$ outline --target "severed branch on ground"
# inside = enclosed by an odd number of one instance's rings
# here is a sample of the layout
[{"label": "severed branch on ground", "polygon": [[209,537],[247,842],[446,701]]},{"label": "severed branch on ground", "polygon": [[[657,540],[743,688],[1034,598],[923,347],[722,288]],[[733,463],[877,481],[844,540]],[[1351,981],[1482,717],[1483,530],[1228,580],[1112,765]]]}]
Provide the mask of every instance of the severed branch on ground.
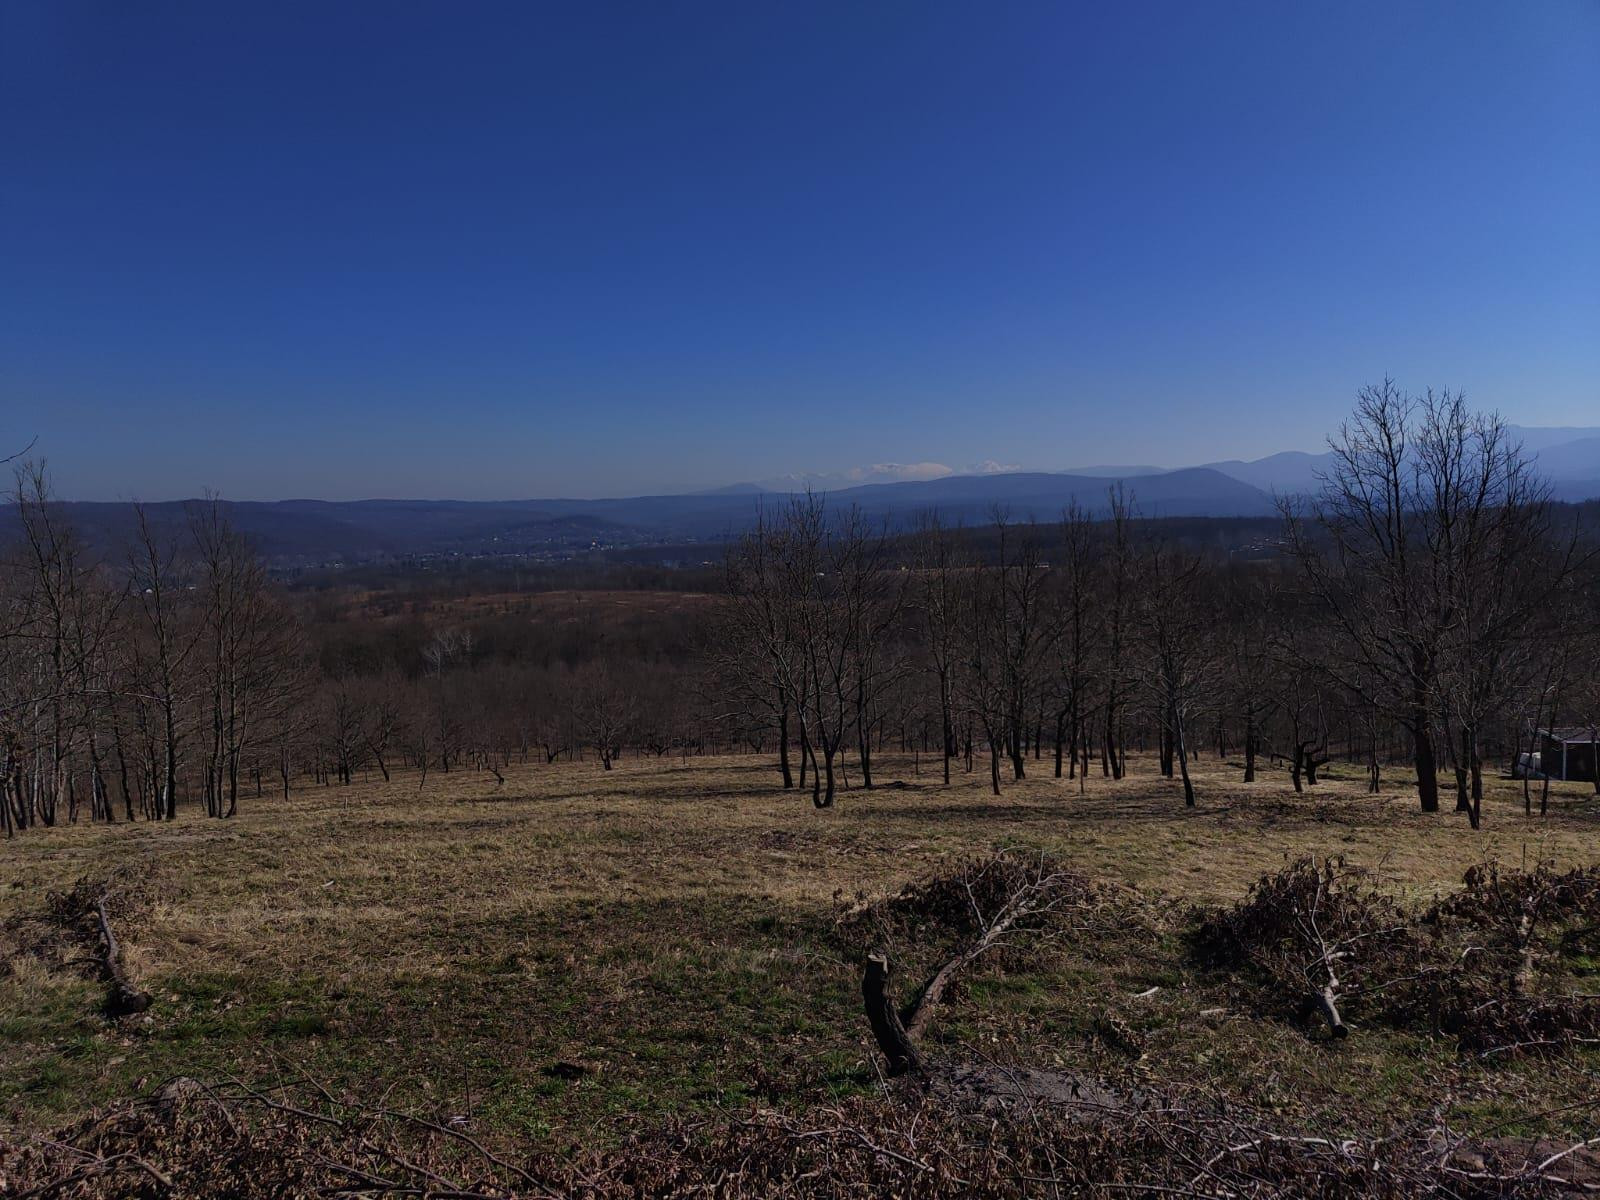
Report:
[{"label": "severed branch on ground", "polygon": [[147,1010],[151,1003],[151,994],[133,983],[125,967],[120,944],[115,935],[107,909],[107,894],[103,892],[94,900],[101,948],[100,959],[101,970],[108,987],[106,1006],[108,1013],[115,1016],[135,1014]]},{"label": "severed branch on ground", "polygon": [[93,962],[107,987],[104,1009],[112,1017],[141,1013],[150,1007],[152,996],[134,981],[125,964],[122,947],[114,930],[111,913],[111,884],[83,879],[68,892],[52,894],[50,900],[57,917],[94,946]]},{"label": "severed branch on ground", "polygon": [[991,913],[984,913],[975,884],[985,873],[1014,865],[1003,854],[963,873],[962,886],[978,932],[971,942],[937,968],[909,1008],[902,1014],[894,1004],[890,984],[890,963],[886,951],[874,951],[867,959],[862,983],[863,1001],[868,1022],[892,1076],[920,1069],[924,1064],[916,1043],[924,1036],[949,987],[964,969],[1006,940],[1009,935],[1036,923],[1037,919],[1077,899],[1077,890],[1068,886],[1079,882],[1079,876],[1063,870],[1047,870],[1042,864],[1005,889],[1000,907]]}]

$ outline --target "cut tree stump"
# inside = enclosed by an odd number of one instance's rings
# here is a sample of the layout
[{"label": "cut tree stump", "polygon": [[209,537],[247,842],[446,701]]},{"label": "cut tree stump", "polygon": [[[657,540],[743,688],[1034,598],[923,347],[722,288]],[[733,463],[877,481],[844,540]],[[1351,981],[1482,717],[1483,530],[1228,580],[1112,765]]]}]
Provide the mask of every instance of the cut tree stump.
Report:
[{"label": "cut tree stump", "polygon": [[866,1015],[876,1041],[888,1063],[888,1073],[893,1076],[920,1070],[923,1064],[920,1054],[908,1034],[893,1000],[889,982],[890,967],[887,954],[876,952],[868,956],[862,984],[862,991]]}]

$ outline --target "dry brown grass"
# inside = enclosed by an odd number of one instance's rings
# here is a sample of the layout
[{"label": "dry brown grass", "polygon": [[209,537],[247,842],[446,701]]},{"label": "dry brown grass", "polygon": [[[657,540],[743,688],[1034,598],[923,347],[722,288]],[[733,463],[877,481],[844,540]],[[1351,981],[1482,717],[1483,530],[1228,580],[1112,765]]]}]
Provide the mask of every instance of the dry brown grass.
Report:
[{"label": "dry brown grass", "polygon": [[[1432,1041],[1388,1032],[1354,1036],[1337,1057],[1312,1035],[1258,1019],[1225,982],[1208,979],[1182,953],[1183,902],[1234,902],[1258,876],[1301,854],[1343,854],[1418,899],[1455,886],[1468,866],[1488,858],[1579,866],[1600,858],[1600,808],[1586,785],[1556,785],[1549,818],[1523,818],[1519,785],[1495,781],[1479,834],[1453,813],[1425,818],[1398,780],[1369,798],[1349,770],[1298,797],[1280,772],[1246,788],[1233,767],[1200,763],[1201,806],[1185,811],[1178,789],[1141,761],[1128,781],[1057,782],[1043,762],[996,801],[981,772],[939,787],[933,763],[887,758],[880,774],[908,788],[844,793],[835,811],[814,812],[807,796],[782,792],[764,758],[515,767],[500,788],[489,775],[461,773],[302,791],[290,802],[247,800],[238,819],[33,831],[0,848],[0,914],[14,950],[0,984],[0,1118],[36,1126],[174,1073],[259,1080],[300,1068],[351,1090],[395,1086],[506,1135],[549,1130],[599,1138],[687,1106],[801,1102],[876,1086],[856,996],[857,966],[830,933],[835,893],[880,893],[998,844],[1049,850],[1086,874],[1136,888],[1144,917],[1104,944],[1066,947],[1029,968],[980,972],[941,1024],[950,1049],[973,1045],[1022,1061],[1127,1068],[1094,1034],[1105,1009],[1126,1010],[1146,1043],[1135,1069],[1179,1083],[1224,1082],[1271,1106],[1371,1124],[1391,1105],[1445,1104],[1458,1120],[1490,1126],[1568,1098],[1595,1061],[1479,1066]],[[109,1025],[95,1013],[95,985],[65,960],[76,952],[43,922],[46,892],[120,869],[133,910],[123,923],[129,967],[158,994],[148,1020]],[[576,1062],[588,1073],[570,1082],[551,1067]],[[1162,990],[1143,1002],[1126,998],[1155,984]]]}]

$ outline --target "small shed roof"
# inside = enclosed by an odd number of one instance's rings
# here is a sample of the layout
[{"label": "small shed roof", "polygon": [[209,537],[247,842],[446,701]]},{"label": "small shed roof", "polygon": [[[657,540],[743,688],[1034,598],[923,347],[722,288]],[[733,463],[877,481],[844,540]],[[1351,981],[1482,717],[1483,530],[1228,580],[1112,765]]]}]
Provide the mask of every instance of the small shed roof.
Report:
[{"label": "small shed roof", "polygon": [[1538,734],[1561,743],[1588,743],[1592,741],[1600,741],[1600,726],[1565,726],[1564,727],[1544,728],[1538,730]]}]

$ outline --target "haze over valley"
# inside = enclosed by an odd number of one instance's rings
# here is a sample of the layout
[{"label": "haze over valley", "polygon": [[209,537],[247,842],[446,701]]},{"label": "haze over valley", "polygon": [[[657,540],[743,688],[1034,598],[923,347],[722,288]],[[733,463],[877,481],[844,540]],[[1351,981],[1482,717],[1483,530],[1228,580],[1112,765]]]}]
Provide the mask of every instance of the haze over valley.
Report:
[{"label": "haze over valley", "polygon": [[[1056,472],[1015,472],[996,465],[968,474],[936,463],[894,464],[836,472],[803,473],[760,483],[743,482],[685,494],[587,499],[549,498],[467,501],[417,499],[230,501],[223,495],[232,518],[278,568],[442,556],[502,556],[557,561],[600,550],[670,548],[654,561],[697,563],[791,496],[810,488],[838,509],[855,508],[892,529],[906,531],[929,509],[958,524],[984,525],[998,506],[1016,519],[1054,520],[1070,504],[1105,516],[1111,488],[1120,486],[1133,498],[1141,515],[1153,518],[1276,518],[1278,497],[1314,494],[1331,463],[1331,453],[1288,451],[1252,461],[1225,461],[1184,468],[1096,467]],[[1511,428],[1549,485],[1552,500],[1573,503],[1600,497],[1600,428]],[[97,545],[113,549],[128,542],[135,524],[131,503],[71,501],[66,497],[63,507]],[[145,506],[153,521],[177,529],[185,520],[185,501],[167,501]],[[17,518],[10,510],[0,515],[0,533]]]}]

